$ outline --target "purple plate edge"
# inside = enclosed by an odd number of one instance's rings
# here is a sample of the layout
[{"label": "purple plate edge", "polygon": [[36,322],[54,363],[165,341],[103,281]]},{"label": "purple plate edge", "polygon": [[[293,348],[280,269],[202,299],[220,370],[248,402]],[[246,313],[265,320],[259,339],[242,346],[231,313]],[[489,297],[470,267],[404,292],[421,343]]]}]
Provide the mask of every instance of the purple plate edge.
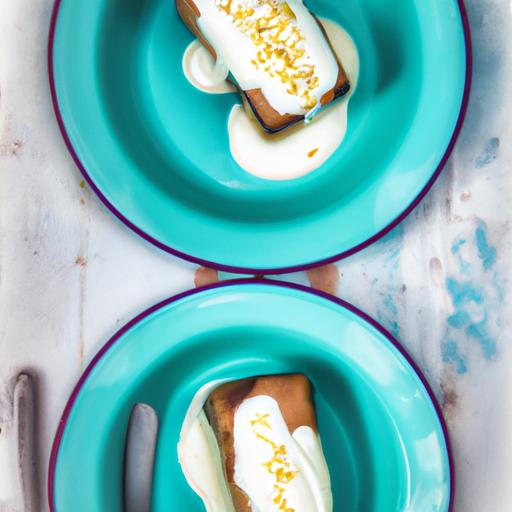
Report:
[{"label": "purple plate edge", "polygon": [[272,275],[292,273],[339,261],[356,253],[373,244],[391,231],[405,219],[418,205],[428,193],[444,168],[454,148],[461,131],[469,102],[472,80],[472,70],[473,66],[471,32],[465,5],[463,0],[457,0],[463,27],[466,52],[466,68],[464,92],[459,115],[450,141],[442,159],[432,176],[423,189],[407,208],[383,229],[371,237],[352,248],[330,257],[317,261],[289,267],[269,268],[260,268],[240,267],[222,264],[196,257],[173,248],[159,241],[138,227],[113,206],[92,180],[78,156],[67,133],[58,103],[53,68],[53,52],[56,23],[59,9],[62,0],[56,0],[53,8],[50,25],[48,48],[48,71],[51,95],[55,114],[62,136],[69,152],[85,180],[106,207],[123,223],[146,241],[166,252],[189,262],[231,273],[262,275]]},{"label": "purple plate edge", "polygon": [[369,315],[350,303],[338,297],[329,294],[303,285],[269,279],[247,278],[241,278],[222,282],[181,292],[150,307],[130,320],[114,334],[96,354],[82,374],[74,388],[67,402],[58,425],[54,440],[52,445],[48,471],[48,480],[47,489],[50,512],[56,512],[54,487],[55,483],[55,475],[58,453],[69,417],[81,390],[91,373],[102,358],[116,342],[120,338],[134,326],[153,313],[166,306],[182,299],[213,289],[228,288],[233,286],[254,284],[285,288],[312,294],[328,300],[349,311],[368,323],[379,332],[395,347],[417,375],[425,389],[433,406],[441,427],[447,452],[449,471],[450,484],[448,512],[453,512],[455,495],[455,471],[454,458],[448,428],[439,403],[425,376],[419,367],[398,340],[379,323]]}]

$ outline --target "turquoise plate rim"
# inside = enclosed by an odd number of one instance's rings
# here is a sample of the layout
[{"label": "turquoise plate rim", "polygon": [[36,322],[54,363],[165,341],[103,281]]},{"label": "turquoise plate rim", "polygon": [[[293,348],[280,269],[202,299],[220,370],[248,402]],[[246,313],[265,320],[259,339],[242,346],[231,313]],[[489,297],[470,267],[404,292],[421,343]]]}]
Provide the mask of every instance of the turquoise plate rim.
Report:
[{"label": "turquoise plate rim", "polygon": [[113,345],[129,331],[148,317],[163,308],[188,297],[199,295],[204,292],[217,289],[231,289],[240,286],[249,286],[254,285],[298,291],[325,299],[355,315],[384,336],[399,353],[409,365],[422,384],[431,403],[440,425],[447,456],[449,485],[448,512],[453,512],[455,492],[455,472],[454,459],[448,429],[441,408],[433,391],[425,376],[412,358],[398,340],[373,318],[352,304],[338,297],[298,284],[267,279],[249,278],[231,280],[186,291],[170,297],[150,307],[130,320],[111,337],[95,355],[77,382],[67,402],[58,425],[50,454],[47,485],[48,499],[50,512],[57,512],[55,501],[56,470],[59,451],[70,416],[81,391],[92,372]]},{"label": "turquoise plate rim", "polygon": [[57,19],[62,0],[56,0],[53,9],[50,25],[48,47],[48,69],[50,88],[55,115],[63,138],[68,150],[86,182],[107,208],[112,213],[123,223],[145,240],[166,252],[188,261],[232,273],[260,275],[264,274],[271,275],[296,272],[343,259],[352,255],[371,245],[388,233],[404,220],[418,205],[430,190],[444,168],[454,148],[463,124],[469,101],[472,79],[472,47],[469,21],[463,0],[457,0],[463,31],[465,47],[466,69],[463,95],[460,110],[454,130],[443,157],[422,190],[402,212],[386,226],[374,235],[353,247],[333,255],[313,261],[307,261],[296,265],[271,267],[264,268],[229,265],[195,256],[174,248],[162,242],[150,235],[125,216],[110,202],[91,178],[77,154],[67,131],[59,105],[54,74],[54,61],[53,56]]}]

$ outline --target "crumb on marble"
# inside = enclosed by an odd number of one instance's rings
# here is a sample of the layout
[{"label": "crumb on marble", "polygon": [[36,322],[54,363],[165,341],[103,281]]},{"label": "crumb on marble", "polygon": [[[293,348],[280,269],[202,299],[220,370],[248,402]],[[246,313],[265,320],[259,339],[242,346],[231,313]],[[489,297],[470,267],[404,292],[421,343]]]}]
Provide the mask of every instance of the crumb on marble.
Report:
[{"label": "crumb on marble", "polygon": [[430,269],[431,279],[434,284],[439,284],[444,281],[443,276],[443,266],[441,260],[437,257],[431,257],[429,264]]},{"label": "crumb on marble", "polygon": [[459,396],[457,392],[454,388],[453,384],[441,383],[441,390],[443,394],[443,399],[441,405],[446,420],[449,422],[453,420],[457,414],[459,410]]},{"label": "crumb on marble", "polygon": [[445,198],[445,210],[446,214],[448,217],[449,218],[451,217],[452,207],[452,200],[450,196],[449,196]]},{"label": "crumb on marble", "polygon": [[22,140],[16,139],[12,144],[11,152],[13,155],[17,155],[20,149],[22,148],[24,144]]},{"label": "crumb on marble", "polygon": [[86,266],[88,262],[87,257],[83,256],[77,256],[76,261],[75,259],[75,264],[80,266],[84,267]]},{"label": "crumb on marble", "polygon": [[309,279],[311,286],[316,289],[332,295],[336,295],[340,278],[337,267],[333,264],[329,264],[321,267],[311,269],[306,272]]},{"label": "crumb on marble", "polygon": [[463,191],[460,196],[460,200],[463,202],[466,202],[470,200],[472,196],[472,195],[471,191],[467,190],[469,191]]},{"label": "crumb on marble", "polygon": [[0,144],[0,155],[5,156],[17,156],[24,145],[24,142],[20,139],[15,139],[13,142]]},{"label": "crumb on marble", "polygon": [[194,277],[194,283],[196,287],[200,287],[210,285],[219,282],[219,276],[217,270],[205,267],[201,267],[196,270]]}]

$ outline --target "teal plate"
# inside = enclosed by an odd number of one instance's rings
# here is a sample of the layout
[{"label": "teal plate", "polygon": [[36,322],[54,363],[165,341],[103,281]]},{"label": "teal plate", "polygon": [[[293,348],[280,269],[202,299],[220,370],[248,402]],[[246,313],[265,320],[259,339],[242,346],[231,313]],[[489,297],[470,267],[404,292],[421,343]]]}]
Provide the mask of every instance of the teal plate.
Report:
[{"label": "teal plate", "polygon": [[90,186],[113,213],[145,239],[163,249],[188,260],[234,272],[269,273],[289,272],[344,257],[375,241],[408,215],[429,189],[449,157],[462,123],[470,88],[471,67],[469,30],[462,0],[412,0],[397,2],[378,0],[308,0],[308,6],[318,15],[338,21],[353,37],[360,53],[361,67],[359,84],[349,107],[349,124],[346,139],[332,157],[313,173],[299,179],[278,182],[259,179],[243,171],[230,156],[226,121],[232,105],[240,101],[237,94],[214,96],[198,92],[184,77],[181,61],[185,49],[193,38],[176,14],[173,0],[56,0],[50,33],[49,70],[55,110],[67,145]]},{"label": "teal plate", "polygon": [[438,406],[426,381],[395,339],[366,315],[345,302],[301,286],[268,281],[244,280],[185,293],[160,303],[132,320],[111,339],[92,361],[73,392],[60,423],[51,458],[49,476],[50,509],[54,512],[122,512],[122,470],[125,433],[131,409],[136,402],[146,402],[156,408],[161,424],[155,467],[152,510],[156,512],[204,511],[201,501],[188,486],[177,459],[178,436],[185,413],[195,392],[204,384],[215,379],[237,379],[260,374],[304,372],[314,384],[320,433],[332,477],[335,512],[434,512],[451,510],[453,495],[453,467],[444,424]]}]

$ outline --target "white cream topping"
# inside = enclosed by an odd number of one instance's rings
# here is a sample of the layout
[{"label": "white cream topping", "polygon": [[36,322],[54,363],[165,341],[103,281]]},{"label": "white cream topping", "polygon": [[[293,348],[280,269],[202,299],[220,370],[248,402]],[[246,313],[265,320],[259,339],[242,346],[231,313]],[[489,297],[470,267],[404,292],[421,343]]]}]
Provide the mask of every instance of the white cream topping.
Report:
[{"label": "white cream topping", "polygon": [[321,20],[333,47],[343,63],[346,72],[351,82],[351,89],[348,94],[320,112],[311,123],[297,125],[277,134],[268,134],[262,131],[256,120],[248,116],[241,105],[235,105],[231,111],[228,123],[228,130],[230,138],[230,150],[235,161],[246,171],[261,178],[272,180],[287,180],[301,177],[318,168],[332,155],[341,144],[346,133],[348,121],[348,106],[350,98],[356,88],[359,71],[359,61],[356,46],[347,32],[334,22],[327,20]]},{"label": "white cream topping", "polygon": [[[329,473],[322,449],[319,436],[309,426],[301,426],[290,435],[276,401],[267,396],[258,396],[244,401],[235,413],[235,482],[249,495],[254,512],[279,511],[279,503],[272,503],[281,494],[281,501],[286,498],[287,510],[297,512],[332,512],[332,500]],[[200,388],[192,401],[183,423],[178,446],[178,456],[183,471],[190,486],[202,499],[208,512],[233,512],[234,508],[224,476],[219,447],[215,435],[204,414],[203,406],[210,393],[224,381],[216,381]],[[270,431],[269,440],[285,447],[289,466],[295,473],[291,481],[285,484],[278,483],[283,491],[274,488],[275,476],[262,465],[269,461],[266,456],[273,454],[272,447],[255,436],[251,421],[266,414],[270,415],[264,418],[273,429],[262,428],[261,432]],[[277,472],[278,466],[274,463],[271,468]],[[292,509],[294,501],[299,505]],[[267,508],[261,503],[268,503]],[[255,428],[260,431],[260,425]]]},{"label": "white cream topping", "polygon": [[[326,491],[330,496],[330,484],[328,472],[322,471],[319,475],[317,468],[319,458],[323,459],[323,454],[318,451],[319,444],[311,443],[311,435],[304,436],[304,430],[309,430],[312,435],[317,436],[310,427],[303,426],[297,438],[289,432],[277,402],[269,396],[256,396],[242,402],[236,411],[234,421],[235,466],[234,475],[235,483],[249,496],[253,512],[267,512],[283,510],[289,512],[327,512],[332,510],[332,501],[325,498]],[[305,439],[307,443],[304,447],[299,443]],[[315,458],[316,464],[311,460]]]},{"label": "white cream topping", "polygon": [[216,437],[202,409],[197,418],[192,424],[185,440],[179,444],[179,460],[189,485],[202,499],[208,512],[234,512],[234,508],[224,476],[220,452]]},{"label": "white cream topping", "polygon": [[[272,180],[286,180],[301,177],[316,169],[328,159],[341,144],[346,132],[349,100],[356,87],[359,73],[359,59],[356,46],[348,33],[337,24],[329,20],[321,19],[322,24],[336,53],[339,57],[351,82],[351,89],[349,94],[335,102],[316,116],[312,122],[306,125],[302,123],[276,134],[266,134],[256,121],[248,116],[241,105],[235,105],[230,114],[228,124],[231,153],[238,165],[248,172],[261,178]],[[184,59],[184,71],[190,82],[201,90],[208,92],[209,82],[204,82],[202,86],[196,83],[204,76],[208,76],[208,69],[203,67],[200,76],[190,68],[186,68]],[[223,88],[229,86],[228,82],[222,81],[216,85]],[[210,67],[214,64],[212,58]],[[189,75],[194,75],[193,81]]]},{"label": "white cream topping", "polygon": [[186,77],[192,85],[204,92],[212,94],[223,94],[237,91],[235,86],[226,79],[228,75],[228,70],[224,63],[220,59],[214,60],[210,53],[198,40],[194,40],[187,48],[183,57],[183,69]]},{"label": "white cream topping", "polygon": [[[280,114],[303,114],[314,108],[324,94],[335,86],[338,72],[338,66],[331,49],[315,19],[300,0],[202,0],[193,0],[200,12],[198,26],[219,57],[230,71],[242,90],[261,89],[268,102]],[[305,77],[313,69],[313,74]],[[294,80],[288,80],[293,74]]]},{"label": "white cream topping", "polygon": [[333,502],[330,479],[330,475],[326,460],[323,451],[319,434],[315,432],[308,426],[301,426],[296,429],[292,435],[297,444],[305,453],[312,465],[320,483],[320,492],[322,496],[322,502],[326,511],[331,511],[333,506]]},{"label": "white cream topping", "polygon": [[190,486],[203,501],[207,512],[235,512],[224,474],[219,447],[213,431],[203,411],[203,406],[211,392],[226,381],[218,380],[207,384],[200,388],[192,400],[182,425],[178,447],[178,458],[185,476]]}]

